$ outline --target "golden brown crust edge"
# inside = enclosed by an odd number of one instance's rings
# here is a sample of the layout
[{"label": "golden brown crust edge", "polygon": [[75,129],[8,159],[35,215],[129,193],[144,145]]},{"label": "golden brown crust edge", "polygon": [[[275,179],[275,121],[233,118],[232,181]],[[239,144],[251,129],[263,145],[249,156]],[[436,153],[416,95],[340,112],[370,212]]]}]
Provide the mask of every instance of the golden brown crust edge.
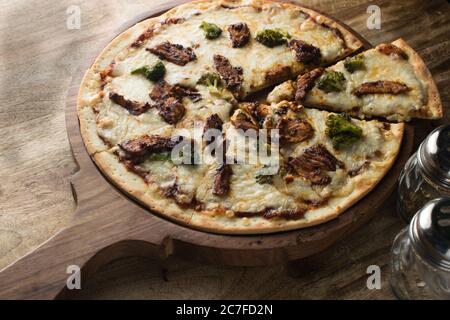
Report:
[{"label": "golden brown crust edge", "polygon": [[431,73],[422,59],[417,52],[408,45],[404,40],[400,38],[391,43],[395,45],[401,49],[406,52],[414,68],[416,74],[421,81],[421,82],[425,84],[427,89],[427,103],[426,108],[427,114],[418,113],[415,117],[429,119],[438,119],[443,117],[443,109],[439,93],[436,85]]}]

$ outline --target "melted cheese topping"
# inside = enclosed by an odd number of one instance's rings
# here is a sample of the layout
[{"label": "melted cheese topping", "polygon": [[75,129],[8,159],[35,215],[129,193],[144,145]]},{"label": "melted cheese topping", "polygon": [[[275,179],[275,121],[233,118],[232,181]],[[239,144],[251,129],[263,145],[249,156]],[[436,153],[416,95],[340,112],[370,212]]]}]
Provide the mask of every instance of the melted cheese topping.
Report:
[{"label": "melted cheese topping", "polygon": [[[182,99],[187,112],[177,127],[192,128],[196,121],[203,121],[216,112],[224,122],[228,121],[234,102],[225,89],[221,97],[210,92],[205,86],[197,85],[198,80],[205,72],[214,72],[213,55],[219,53],[227,57],[233,66],[241,66],[244,72],[244,81],[243,85],[245,93],[256,91],[268,85],[264,73],[276,66],[290,66],[294,74],[303,72],[306,66],[296,62],[294,55],[286,45],[269,48],[261,44],[254,39],[258,31],[277,28],[290,33],[293,39],[300,39],[319,47],[324,61],[333,61],[344,55],[345,47],[343,41],[327,28],[306,18],[299,9],[285,9],[276,4],[269,4],[261,11],[251,7],[243,7],[238,10],[226,10],[217,5],[203,12],[194,11],[184,11],[178,18],[186,19],[178,24],[160,24],[154,31],[154,35],[137,49],[129,48],[118,54],[113,65],[112,76],[108,78],[103,90],[104,98],[100,101],[95,97],[87,96],[85,100],[93,104],[97,113],[98,135],[111,146],[117,145],[125,140],[135,138],[145,134],[171,135],[174,126],[169,125],[158,115],[158,111],[153,108],[138,116],[130,115],[128,111],[110,101],[108,97],[110,92],[118,93],[127,99],[143,103],[154,104],[149,94],[155,84],[141,75],[131,75],[131,71],[145,65],[152,65],[160,59],[146,50],[165,41],[194,48],[197,59],[184,66],[180,66],[163,60],[166,69],[165,80],[171,85],[177,84],[196,88],[202,96],[202,100],[194,103],[188,98]],[[226,26],[239,22],[246,22],[251,31],[251,40],[244,48],[232,48]],[[223,31],[218,39],[206,40],[204,33],[199,27],[203,21],[212,22],[218,25]],[[93,75],[92,86],[100,77]]]},{"label": "melted cheese topping", "polygon": [[[217,163],[206,163],[193,166],[189,165],[174,166],[170,161],[145,161],[140,167],[149,173],[150,180],[164,190],[176,184],[180,189],[176,201],[187,203],[194,199],[199,203],[204,204],[206,210],[223,209],[238,212],[261,212],[268,208],[279,211],[290,210],[299,210],[304,208],[305,202],[319,203],[330,198],[346,197],[355,189],[354,180],[348,175],[348,171],[357,169],[364,165],[367,160],[371,162],[364,172],[367,183],[375,176],[376,172],[371,172],[368,168],[375,168],[395,156],[395,152],[398,142],[392,137],[392,132],[383,128],[383,124],[377,121],[351,120],[363,129],[363,137],[351,146],[342,150],[335,150],[330,139],[325,135],[326,123],[329,112],[312,109],[304,109],[302,116],[308,120],[314,127],[314,136],[306,141],[280,149],[281,154],[295,156],[302,154],[305,149],[317,144],[322,144],[339,160],[344,163],[346,168],[327,173],[331,178],[331,183],[325,186],[316,186],[306,179],[295,175],[293,182],[286,184],[278,175],[274,175],[274,182],[270,184],[260,184],[256,182],[256,176],[262,172],[263,164],[232,164],[232,172],[229,194],[225,197],[216,196],[212,193],[214,176],[218,167]],[[236,146],[247,155],[256,152],[256,140],[247,138],[242,135],[237,137]],[[234,130],[230,123],[226,123],[223,130]],[[244,139],[248,139],[247,146]]]},{"label": "melted cheese topping", "polygon": [[293,81],[287,81],[277,86],[271,91],[267,97],[267,102],[270,103],[276,103],[280,102],[284,100],[290,101],[294,100],[295,96],[295,82]]},{"label": "melted cheese topping", "polygon": [[[216,112],[226,123],[234,103],[225,89],[222,96],[213,95],[206,87],[197,84],[198,79],[206,72],[214,72],[213,55],[219,53],[227,57],[233,66],[243,67],[244,75],[243,90],[246,94],[260,89],[270,84],[265,77],[267,71],[278,66],[290,66],[294,75],[305,71],[305,66],[295,61],[295,56],[285,44],[272,48],[265,47],[254,39],[258,31],[266,29],[280,29],[290,34],[293,39],[301,39],[320,48],[324,62],[336,60],[345,54],[345,45],[342,39],[335,35],[332,30],[317,23],[304,15],[300,9],[286,9],[277,4],[266,4],[261,11],[250,6],[242,7],[238,10],[224,9],[220,5],[208,7],[205,11],[191,10],[183,10],[176,18],[185,19],[176,24],[166,23],[157,24],[151,37],[138,48],[128,48],[117,55],[113,65],[112,76],[108,78],[103,90],[105,98],[87,95],[84,100],[87,105],[92,104],[98,113],[97,119],[99,136],[111,146],[144,134],[153,134],[170,135],[173,130],[158,114],[157,110],[152,109],[138,116],[130,115],[128,111],[110,101],[108,97],[110,92],[118,93],[127,99],[143,103],[154,104],[149,96],[154,84],[141,75],[131,75],[132,70],[147,65],[152,65],[160,59],[146,50],[165,41],[193,48],[198,59],[181,66],[163,60],[166,69],[165,80],[171,85],[177,84],[196,88],[202,96],[202,100],[195,103],[186,98],[182,100],[186,109],[185,115],[177,127],[191,128],[194,121],[203,121]],[[244,48],[233,48],[226,29],[228,25],[245,21],[251,31],[251,40]],[[215,23],[224,31],[218,39],[206,40],[204,33],[199,27],[203,21]],[[100,76],[92,74],[92,84],[94,90]]]},{"label": "melted cheese topping", "polygon": [[[346,89],[341,92],[333,92],[327,93],[315,87],[309,92],[304,103],[309,106],[322,107],[335,111],[351,111],[358,107],[357,114],[371,116],[380,116],[395,120],[409,120],[412,111],[417,111],[426,104],[426,93],[427,89],[424,83],[419,80],[415,73],[414,68],[408,60],[403,59],[393,56],[389,56],[381,53],[376,49],[372,49],[363,53],[365,68],[350,74],[344,67],[344,61],[339,62],[335,65],[327,69],[342,72],[346,79]],[[411,90],[406,93],[397,95],[389,94],[370,94],[359,97],[355,96],[352,91],[363,83],[377,81],[382,80],[397,81],[406,84]]]},{"label": "melted cheese topping", "polygon": [[[124,96],[128,99],[143,102],[153,103],[149,97],[147,88],[151,82],[142,77],[134,76],[127,76],[126,80],[121,78],[114,78],[111,82],[107,84],[104,90],[105,93],[102,102],[95,106],[97,112],[98,134],[112,146],[119,144],[125,140],[139,137],[146,134],[156,134],[164,136],[170,136],[175,128],[171,125],[165,122],[159,115],[157,110],[153,108],[138,116],[130,115],[126,109],[112,102],[109,98],[109,92],[115,92]],[[202,100],[194,102],[187,98],[183,99],[183,103],[186,109],[186,113],[181,122],[177,124],[177,128],[193,128],[195,122],[203,122],[211,115],[217,113],[223,121],[228,121],[230,113],[233,107],[233,101],[219,97],[210,93],[208,89],[203,86],[198,86],[199,92],[202,96]]]},{"label": "melted cheese topping", "polygon": [[[270,85],[265,78],[266,71],[278,66],[290,66],[294,75],[304,72],[305,68],[303,64],[296,61],[292,50],[285,45],[269,48],[261,44],[255,40],[257,33],[265,29],[279,29],[289,33],[293,39],[302,40],[320,48],[324,63],[335,61],[346,54],[344,41],[334,34],[332,30],[304,17],[300,9],[286,9],[275,4],[271,4],[260,11],[252,7],[242,7],[237,10],[226,10],[219,6],[197,14],[191,12],[179,17],[187,19],[177,24],[164,24],[155,30],[153,36],[138,49],[131,49],[122,53],[116,61],[113,76],[117,77],[126,76],[134,69],[144,65],[151,65],[158,61],[158,57],[144,49],[153,47],[165,41],[193,48],[197,59],[182,67],[164,60],[167,71],[166,81],[172,84],[179,84],[193,87],[204,72],[214,72],[213,56],[218,53],[228,58],[232,65],[242,67],[244,80],[243,89],[245,95]],[[251,39],[243,48],[232,48],[227,29],[227,25],[244,22],[250,27]],[[203,21],[216,24],[222,29],[222,34],[219,38],[212,40],[205,39],[204,31],[199,27]]]}]

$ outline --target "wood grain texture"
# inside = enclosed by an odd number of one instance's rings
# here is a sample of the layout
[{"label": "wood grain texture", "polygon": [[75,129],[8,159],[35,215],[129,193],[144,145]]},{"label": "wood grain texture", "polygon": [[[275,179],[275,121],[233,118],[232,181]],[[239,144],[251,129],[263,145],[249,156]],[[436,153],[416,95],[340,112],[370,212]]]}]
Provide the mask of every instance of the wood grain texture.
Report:
[{"label": "wood grain texture", "polygon": [[[66,9],[71,3],[67,1],[3,1],[0,5],[0,13],[2,24],[0,53],[1,89],[0,134],[4,139],[0,148],[0,268],[26,253],[52,235],[70,220],[75,206],[71,194],[68,178],[77,168],[71,157],[65,131],[64,114],[64,101],[71,79],[91,46],[110,38],[117,25],[146,11],[147,1],[104,3],[101,13],[94,8],[99,2],[79,1],[82,12],[82,30],[66,30]],[[383,277],[383,291],[370,291],[365,289],[366,267],[371,264],[381,265],[385,271],[390,243],[402,224],[395,218],[392,202],[384,207],[379,216],[355,235],[320,255],[287,267],[261,268],[226,268],[203,265],[172,258],[164,262],[169,282],[164,282],[155,264],[135,259],[118,262],[105,269],[78,297],[193,298],[197,297],[214,298],[323,298],[385,298],[391,296],[386,284],[387,276]],[[401,36],[421,54],[436,79],[448,117],[449,57],[449,5],[444,1],[369,1],[382,8],[382,30],[367,30],[365,24],[368,1],[303,1],[308,5],[333,15],[347,23],[373,43],[392,40]],[[421,128],[417,143],[434,124],[421,122],[416,125]],[[164,1],[152,1],[152,5],[163,5]],[[416,32],[419,25],[422,32]]]}]

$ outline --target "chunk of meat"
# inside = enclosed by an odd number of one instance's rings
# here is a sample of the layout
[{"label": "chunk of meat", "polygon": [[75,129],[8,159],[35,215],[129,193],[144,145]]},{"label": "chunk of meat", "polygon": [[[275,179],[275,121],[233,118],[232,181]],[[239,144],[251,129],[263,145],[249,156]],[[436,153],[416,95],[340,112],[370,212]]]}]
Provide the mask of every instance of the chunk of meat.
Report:
[{"label": "chunk of meat", "polygon": [[309,139],[314,135],[314,130],[310,123],[306,120],[297,118],[288,118],[281,121],[280,136],[283,140],[293,143],[298,143]]},{"label": "chunk of meat", "polygon": [[221,196],[225,195],[229,192],[230,188],[230,182],[232,173],[232,169],[231,165],[227,164],[222,164],[216,171],[215,176],[214,174],[213,188],[212,193],[215,195]]},{"label": "chunk of meat", "polygon": [[249,42],[250,38],[250,31],[246,23],[237,23],[235,24],[229,25],[227,29],[229,33],[233,48],[240,48],[244,46]]},{"label": "chunk of meat", "polygon": [[139,115],[146,112],[151,106],[147,103],[142,103],[130,100],[128,100],[123,96],[113,92],[110,92],[109,96],[110,100],[126,109],[133,115]]},{"label": "chunk of meat", "polygon": [[[223,142],[221,137],[216,137],[214,133],[212,132],[208,133],[209,130],[211,130],[215,129],[221,131],[222,131],[223,127],[223,122],[219,115],[217,114],[213,114],[207,118],[205,124],[203,132],[203,138],[206,142],[207,146],[214,142],[215,142],[217,138],[219,141],[216,142],[216,144],[220,143],[224,143]],[[214,150],[213,155],[215,155],[215,151]]]},{"label": "chunk of meat", "polygon": [[179,44],[173,44],[167,41],[152,48],[147,48],[146,50],[156,55],[160,58],[168,61],[180,66],[186,65],[187,63],[196,59],[196,56],[192,48],[183,46]]},{"label": "chunk of meat", "polygon": [[328,171],[336,171],[337,167],[343,168],[344,164],[333,156],[324,146],[318,144],[304,150],[303,154],[294,158],[289,158],[288,162],[292,169],[302,177],[311,181],[312,185],[326,185],[330,183],[331,179],[327,172]]},{"label": "chunk of meat", "polygon": [[316,81],[323,73],[325,69],[323,68],[317,68],[303,75],[298,77],[297,82],[297,87],[295,95],[295,98],[296,102],[301,103],[306,96],[309,91],[314,87]]},{"label": "chunk of meat", "polygon": [[161,103],[157,103],[156,107],[159,111],[159,115],[168,123],[173,125],[180,121],[183,117],[185,113],[185,108],[181,101],[177,98],[173,97],[169,97]]},{"label": "chunk of meat", "polygon": [[179,136],[169,137],[165,137],[157,135],[145,135],[136,139],[128,140],[119,145],[123,158],[136,162],[140,161],[144,157],[153,153],[167,152],[172,150],[176,145],[183,141],[183,137]]},{"label": "chunk of meat", "polygon": [[166,99],[170,97],[175,97],[179,98],[188,97],[194,102],[201,100],[201,96],[197,89],[193,88],[186,87],[178,85],[171,85],[163,80],[159,80],[155,85],[149,95],[155,102],[159,102]]},{"label": "chunk of meat", "polygon": [[169,17],[171,18],[167,18],[161,23],[164,25],[168,25],[179,24],[185,22],[186,20],[185,18],[177,17]]},{"label": "chunk of meat", "polygon": [[139,48],[144,42],[154,36],[154,30],[153,28],[149,28],[136,39],[131,45],[132,48]]},{"label": "chunk of meat", "polygon": [[287,79],[291,76],[291,68],[288,66],[275,66],[266,72],[265,77],[266,81],[270,83],[277,83]]},{"label": "chunk of meat", "polygon": [[290,40],[288,44],[288,46],[292,49],[295,54],[296,60],[303,63],[307,64],[310,63],[317,62],[321,59],[321,54],[320,49],[301,40]]},{"label": "chunk of meat", "polygon": [[259,129],[258,125],[254,123],[254,122],[249,115],[240,110],[237,110],[234,115],[230,118],[232,124],[238,129],[241,129],[245,131],[251,129],[258,131]]},{"label": "chunk of meat", "polygon": [[403,50],[396,46],[392,44],[381,44],[377,46],[377,50],[382,53],[386,55],[392,55],[399,58],[407,60],[408,58],[408,56]]},{"label": "chunk of meat", "polygon": [[189,88],[176,85],[173,86],[162,80],[156,83],[149,95],[150,95],[151,99],[155,101],[155,106],[158,110],[161,117],[169,124],[176,124],[180,120],[181,120],[185,113],[185,108],[181,100],[184,97],[188,97],[195,102],[200,100],[201,96],[195,88]]},{"label": "chunk of meat", "polygon": [[239,105],[240,109],[244,110],[255,119],[256,119],[258,123],[262,123],[264,119],[270,114],[269,107],[270,106],[256,102],[244,102]]},{"label": "chunk of meat", "polygon": [[151,99],[156,102],[155,106],[158,110],[159,114],[167,123],[172,124],[176,124],[184,116],[185,112],[185,108],[181,101],[179,97],[174,96],[174,87],[169,84],[166,81],[162,80],[156,83],[149,95],[150,95]]},{"label": "chunk of meat", "polygon": [[233,67],[227,58],[221,55],[216,54],[213,58],[214,60],[214,65],[217,71],[226,84],[226,88],[236,95],[240,95],[239,94],[242,88],[243,78],[243,71],[241,67]]},{"label": "chunk of meat", "polygon": [[164,80],[159,80],[154,86],[152,90],[149,95],[151,99],[155,101],[155,102],[159,102],[173,95],[172,90],[172,86]]},{"label": "chunk of meat", "polygon": [[299,219],[303,217],[307,211],[307,208],[299,208],[301,209],[293,210],[286,210],[282,211],[270,210],[266,210],[263,216],[264,218],[269,219],[279,218],[281,219],[292,220]]},{"label": "chunk of meat", "polygon": [[403,83],[395,81],[375,81],[373,82],[367,82],[362,84],[358,87],[353,90],[353,94],[359,97],[369,94],[392,94],[396,95],[408,92],[411,89]]},{"label": "chunk of meat", "polygon": [[197,102],[201,100],[202,99],[201,95],[198,91],[197,89],[193,88],[186,87],[178,85],[174,85],[171,89],[170,93],[177,97],[186,97],[190,98],[193,102]]},{"label": "chunk of meat", "polygon": [[205,124],[204,129],[204,133],[209,130],[212,129],[216,129],[222,131],[223,122],[219,115],[217,114],[213,114],[207,118]]}]

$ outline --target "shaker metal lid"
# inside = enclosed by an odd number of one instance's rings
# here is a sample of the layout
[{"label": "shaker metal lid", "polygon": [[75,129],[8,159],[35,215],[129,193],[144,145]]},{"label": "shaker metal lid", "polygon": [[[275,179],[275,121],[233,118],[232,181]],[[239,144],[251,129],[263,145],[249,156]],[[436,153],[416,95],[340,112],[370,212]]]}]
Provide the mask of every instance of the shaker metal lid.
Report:
[{"label": "shaker metal lid", "polygon": [[426,175],[432,180],[447,188],[450,188],[450,124],[445,124],[435,129],[425,140],[421,145],[419,149],[419,155],[418,159]]},{"label": "shaker metal lid", "polygon": [[414,247],[420,256],[434,265],[446,271],[450,271],[450,197],[435,199],[429,202],[416,214],[411,222],[409,230],[410,238]]}]

